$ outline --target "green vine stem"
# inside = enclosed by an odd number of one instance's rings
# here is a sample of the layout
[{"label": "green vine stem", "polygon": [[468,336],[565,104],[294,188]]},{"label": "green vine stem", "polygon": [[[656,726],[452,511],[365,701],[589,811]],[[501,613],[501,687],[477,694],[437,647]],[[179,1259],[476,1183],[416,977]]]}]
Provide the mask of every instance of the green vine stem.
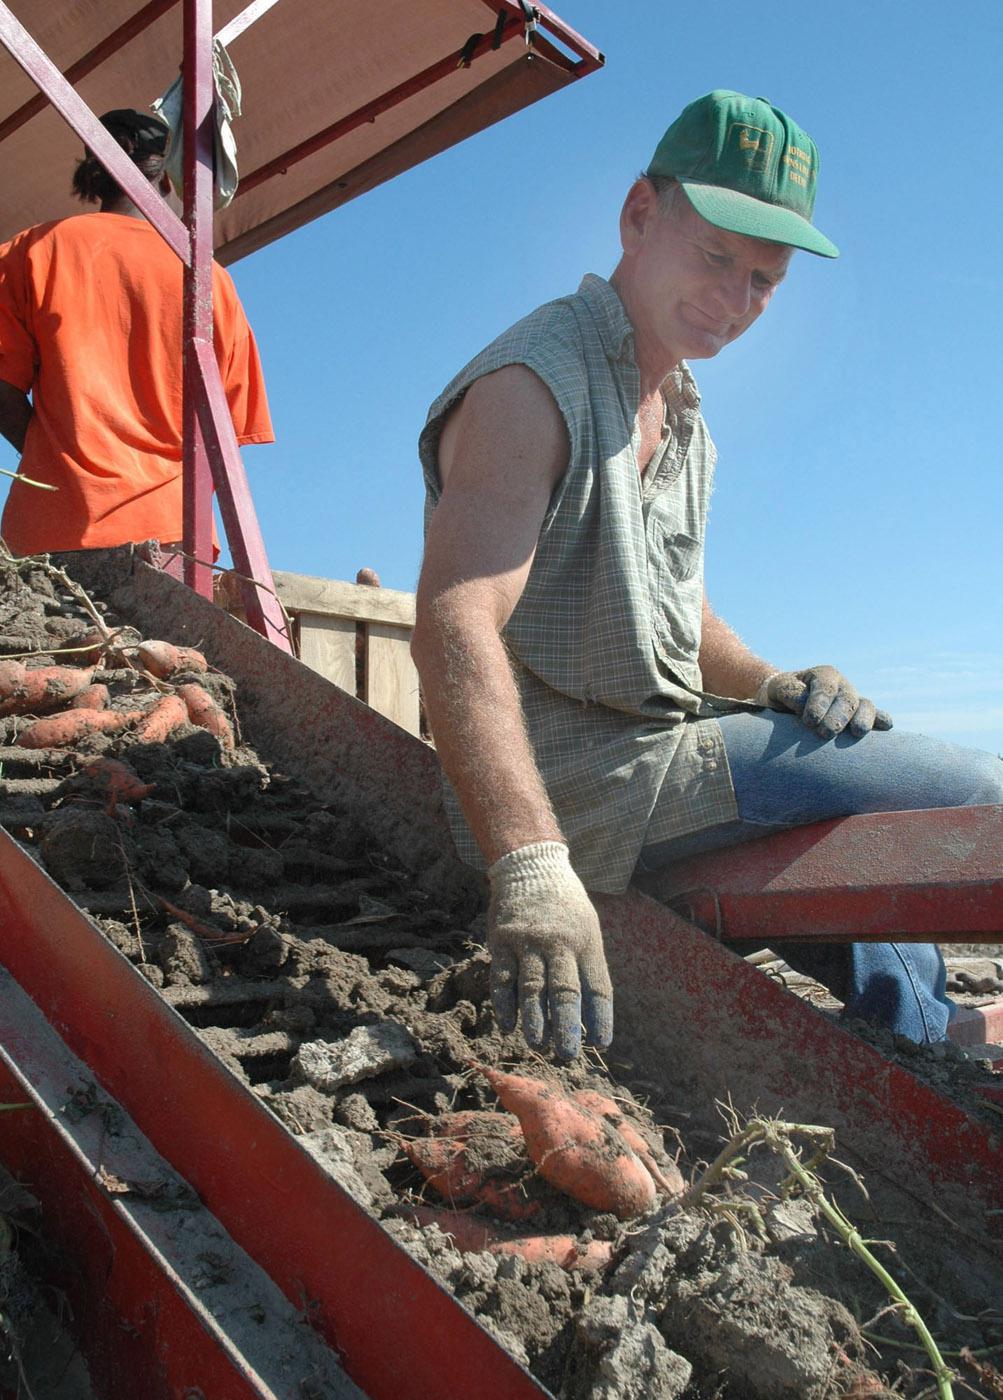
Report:
[{"label": "green vine stem", "polygon": [[[940,1400],[955,1400],[952,1385],[954,1374],[946,1364],[934,1339],[918,1311],[899,1285],[870,1250],[862,1236],[833,1201],[828,1199],[813,1169],[823,1161],[834,1145],[834,1131],[825,1127],[755,1118],[736,1131],[714,1161],[678,1201],[678,1208],[684,1209],[698,1204],[711,1188],[724,1180],[757,1142],[761,1142],[779,1155],[789,1172],[787,1185],[797,1184],[823,1215],[845,1244],[877,1278],[890,1296],[904,1320],[916,1333],[931,1363]],[[790,1140],[796,1136],[807,1139],[813,1150],[808,1163],[804,1163]]]}]

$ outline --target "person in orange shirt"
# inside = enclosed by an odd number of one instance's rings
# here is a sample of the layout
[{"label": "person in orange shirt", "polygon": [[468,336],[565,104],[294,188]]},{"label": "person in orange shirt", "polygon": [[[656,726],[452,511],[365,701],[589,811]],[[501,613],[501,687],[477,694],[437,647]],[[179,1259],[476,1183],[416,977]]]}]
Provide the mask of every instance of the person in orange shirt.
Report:
[{"label": "person in orange shirt", "polygon": [[[33,226],[0,248],[0,431],[22,455],[0,523],[0,535],[15,555],[106,547],[147,540],[174,543],[182,539],[182,263],[89,151],[74,170],[73,190],[81,200],[99,204],[99,211]],[[229,275],[213,264],[214,344],[238,443],[274,441],[261,366],[254,338]],[[134,109],[108,111],[100,121],[162,194],[169,188],[163,169],[168,127],[160,119]],[[43,492],[17,479],[21,476],[58,488]]]}]

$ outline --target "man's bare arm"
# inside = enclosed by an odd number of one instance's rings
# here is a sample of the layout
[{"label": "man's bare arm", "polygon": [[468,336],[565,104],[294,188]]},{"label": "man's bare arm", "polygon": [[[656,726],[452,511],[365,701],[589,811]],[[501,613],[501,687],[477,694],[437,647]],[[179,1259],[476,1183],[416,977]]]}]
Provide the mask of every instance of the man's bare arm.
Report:
[{"label": "man's bare arm", "polygon": [[704,689],[713,694],[739,699],[753,699],[762,683],[779,669],[753,653],[741,640],[728,624],[713,612],[705,594],[703,605],[702,632],[699,659]]},{"label": "man's bare arm", "polygon": [[27,395],[15,386],[0,378],[0,434],[9,441],[19,454],[23,451],[26,432],[32,415],[32,405]]},{"label": "man's bare arm", "polygon": [[613,1039],[613,999],[597,914],[569,859],[568,850],[535,763],[509,661],[500,635],[525,587],[553,487],[568,466],[569,446],[561,413],[543,383],[527,369],[513,365],[475,382],[445,427],[438,452],[443,494],[431,521],[419,588],[412,650],[423,682],[427,711],[442,763],[489,867],[488,947],[491,954],[491,998],[502,1033],[514,1031],[519,1015],[528,1044],[540,1048],[551,1033],[557,1055],[568,1060],[579,1054],[583,1019],[590,1042],[602,1049]]},{"label": "man's bare arm", "polygon": [[524,588],[552,490],[567,464],[568,446],[563,420],[547,388],[527,369],[513,365],[475,383],[448,422],[440,445],[439,464],[443,493],[431,521],[417,596],[417,612],[412,651],[421,676],[426,708],[439,756],[487,863],[533,841],[562,839],[526,735],[517,691],[500,634]]}]

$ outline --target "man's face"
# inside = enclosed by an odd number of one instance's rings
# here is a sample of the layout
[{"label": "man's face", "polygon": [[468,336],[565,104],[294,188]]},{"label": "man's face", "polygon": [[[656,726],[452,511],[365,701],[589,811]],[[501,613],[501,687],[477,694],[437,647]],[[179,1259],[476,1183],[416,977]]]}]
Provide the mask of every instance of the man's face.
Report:
[{"label": "man's face", "polygon": [[745,331],[761,315],[786,272],[794,249],[721,230],[701,218],[680,189],[670,210],[663,211],[653,196],[634,228],[644,229],[634,254],[632,314],[639,340],[657,355],[667,355],[673,360],[710,358]]}]

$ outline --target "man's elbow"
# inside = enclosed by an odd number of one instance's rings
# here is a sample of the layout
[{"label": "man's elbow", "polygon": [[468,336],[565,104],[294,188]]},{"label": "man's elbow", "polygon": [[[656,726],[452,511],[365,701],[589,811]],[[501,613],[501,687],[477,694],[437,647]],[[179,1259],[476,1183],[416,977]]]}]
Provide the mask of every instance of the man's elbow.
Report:
[{"label": "man's elbow", "polygon": [[459,654],[468,654],[489,638],[497,639],[499,630],[496,619],[486,610],[472,605],[470,600],[445,593],[424,599],[419,589],[415,622],[410,645],[411,656],[422,679],[427,685],[429,676],[448,668],[451,661]]}]

